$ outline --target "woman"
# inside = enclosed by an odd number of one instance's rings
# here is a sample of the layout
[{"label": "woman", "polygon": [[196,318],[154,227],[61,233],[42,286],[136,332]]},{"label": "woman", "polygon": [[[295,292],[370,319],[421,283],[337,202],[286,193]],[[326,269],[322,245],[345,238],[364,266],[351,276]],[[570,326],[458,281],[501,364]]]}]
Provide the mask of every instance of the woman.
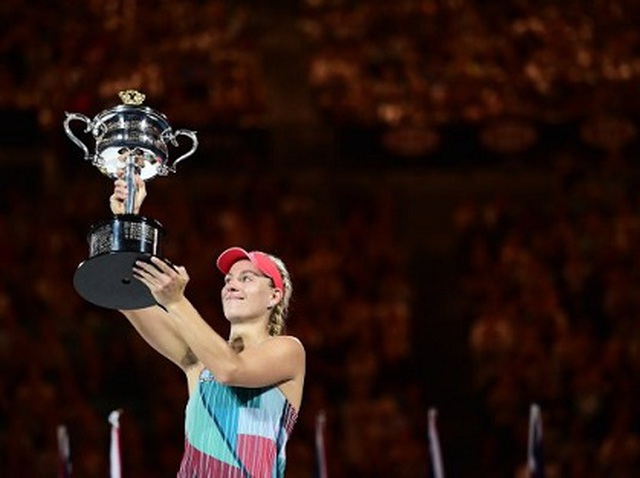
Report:
[{"label": "woman", "polygon": [[[298,338],[283,334],[287,311],[292,291],[290,276],[281,260],[269,254],[234,247],[224,251],[218,258],[216,265],[225,276],[221,296],[224,315],[230,323],[230,335],[227,341],[211,328],[184,295],[190,277],[184,267],[173,266],[154,256],[149,262],[137,261],[134,267],[134,276],[149,288],[158,305],[142,309],[121,311],[145,340],[160,353],[180,367],[185,372],[189,393],[185,423],[185,449],[178,477],[283,477],[286,463],[285,446],[296,420],[301,403],[305,373],[305,350]],[[120,178],[115,181],[110,203],[113,214],[122,214],[128,193],[126,182]],[[137,176],[134,211],[137,215],[146,194],[145,183]]]}]

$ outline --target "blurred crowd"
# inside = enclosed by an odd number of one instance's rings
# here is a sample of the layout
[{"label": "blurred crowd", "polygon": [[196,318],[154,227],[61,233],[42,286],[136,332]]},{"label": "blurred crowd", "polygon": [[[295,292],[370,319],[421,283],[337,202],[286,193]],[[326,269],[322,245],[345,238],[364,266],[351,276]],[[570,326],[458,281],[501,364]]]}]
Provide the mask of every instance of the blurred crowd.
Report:
[{"label": "blurred crowd", "polygon": [[[640,12],[636,1],[558,2],[550,1],[478,2],[467,0],[402,0],[391,2],[336,0],[305,0],[301,26],[312,47],[309,82],[315,91],[318,105],[332,121],[390,126],[443,124],[462,121],[475,122],[506,116],[557,121],[572,118],[588,109],[604,107],[625,97],[623,91],[630,91],[640,75],[639,37],[635,28]],[[637,111],[637,100],[630,98],[631,104],[618,101],[615,107]]]},{"label": "blurred crowd", "polygon": [[463,288],[469,312],[474,316],[468,339],[474,358],[475,391],[484,411],[483,476],[507,476],[517,465],[516,451],[527,445],[527,409],[535,401],[543,408],[544,444],[549,477],[636,477],[640,472],[640,418],[637,405],[640,394],[640,273],[640,186],[635,169],[595,167],[584,156],[570,155],[560,161],[553,177],[553,193],[546,204],[519,205],[502,196],[492,201],[461,204],[456,215],[461,254],[465,261]]},{"label": "blurred crowd", "polygon": [[41,128],[48,131],[59,127],[58,119],[62,111],[80,112],[92,116],[102,109],[119,103],[117,92],[131,88],[142,89],[147,95],[147,106],[174,112],[171,119],[198,127],[204,124],[251,125],[259,122],[264,109],[264,94],[256,51],[257,31],[246,8],[223,0],[174,2],[141,0],[71,1],[60,5],[44,1],[24,3],[17,0],[7,0],[0,7],[3,28],[0,37],[0,108],[33,111]]},{"label": "blurred crowd", "polygon": [[[619,161],[600,167],[579,150],[555,162],[553,195],[541,203],[524,205],[502,196],[486,203],[474,198],[460,205],[453,219],[459,238],[457,254],[466,264],[457,298],[473,318],[468,341],[474,360],[475,395],[482,411],[482,476],[513,476],[526,450],[528,405],[534,400],[542,406],[549,473],[572,478],[634,476],[640,473],[640,429],[635,404],[639,398],[640,328],[636,323],[640,221],[640,194],[632,173]],[[224,159],[236,172],[202,170],[152,182],[145,213],[166,225],[169,234],[164,255],[190,272],[189,297],[220,332],[227,328],[217,304],[220,281],[212,262],[217,253],[232,244],[271,251],[283,258],[292,272],[295,290],[290,328],[307,346],[309,371],[302,412],[288,449],[290,478],[313,475],[315,419],[320,412],[326,413],[330,477],[425,477],[428,462],[425,431],[429,389],[412,366],[416,357],[413,315],[418,289],[411,276],[410,232],[401,229],[405,194],[338,181],[328,171],[299,176],[265,168],[267,157],[244,157]],[[331,124],[414,129],[420,141],[438,142],[424,131],[451,122],[474,123],[513,116],[554,125],[594,111],[634,116],[638,97],[630,93],[640,75],[637,1],[564,2],[474,2],[470,0],[309,0],[289,3],[308,50],[308,83],[317,108]],[[75,476],[103,477],[108,469],[109,411],[122,408],[122,451],[126,475],[140,477],[173,476],[181,455],[186,387],[181,373],[151,350],[116,312],[99,309],[81,300],[72,287],[73,271],[87,255],[85,236],[93,222],[106,217],[110,183],[94,171],[78,166],[40,184],[38,174],[5,175],[0,194],[0,377],[0,468],[6,476],[52,476],[57,468],[56,427],[68,426]],[[172,123],[206,131],[209,127],[248,128],[262,125],[268,108],[259,45],[266,32],[250,1],[91,0],[62,2],[5,0],[0,6],[0,113],[9,121],[19,112],[31,112],[44,137],[59,136],[64,110],[91,115],[116,103],[119,90],[138,87],[148,95],[147,105],[170,113]],[[636,135],[631,121],[597,123],[584,138],[614,155]],[[66,147],[45,147],[51,168],[72,162]]]},{"label": "blurred crowd", "polygon": [[[601,109],[613,105],[623,113],[637,110],[638,104],[631,92],[640,74],[639,37],[635,29],[640,13],[637,2],[626,0],[564,3],[521,0],[509,3],[462,0],[403,0],[385,3],[372,0],[295,0],[283,2],[287,21],[295,22],[308,52],[308,81],[316,105],[332,122],[395,127],[436,125],[464,121],[475,122],[507,116],[563,122],[588,110]],[[147,0],[70,1],[58,6],[41,0],[24,4],[18,0],[6,0],[0,7],[3,29],[0,39],[0,107],[35,110],[43,127],[55,127],[58,112],[68,110],[89,113],[114,104],[118,90],[143,87],[151,105],[177,113],[174,119],[196,125],[216,123],[247,126],[259,124],[265,115],[266,93],[261,74],[268,66],[260,62],[260,41],[273,33],[274,25],[266,23],[250,0],[231,2],[224,0],[153,1]]]}]

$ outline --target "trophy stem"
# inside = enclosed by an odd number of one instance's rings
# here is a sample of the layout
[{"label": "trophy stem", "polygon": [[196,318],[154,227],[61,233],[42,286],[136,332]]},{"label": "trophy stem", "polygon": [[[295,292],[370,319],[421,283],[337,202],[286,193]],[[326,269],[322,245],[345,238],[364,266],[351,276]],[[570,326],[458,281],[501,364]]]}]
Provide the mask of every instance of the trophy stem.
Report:
[{"label": "trophy stem", "polygon": [[136,153],[135,149],[134,151],[125,153],[126,154],[125,177],[128,193],[125,205],[125,214],[134,214],[136,192],[135,175],[140,173],[141,167],[140,169],[139,163],[144,159]]}]

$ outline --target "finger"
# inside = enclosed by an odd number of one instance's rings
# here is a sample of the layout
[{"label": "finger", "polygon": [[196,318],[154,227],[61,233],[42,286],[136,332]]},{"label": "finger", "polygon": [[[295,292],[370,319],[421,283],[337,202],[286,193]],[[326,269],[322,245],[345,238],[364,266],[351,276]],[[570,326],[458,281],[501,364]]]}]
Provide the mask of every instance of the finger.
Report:
[{"label": "finger", "polygon": [[190,278],[185,267],[183,266],[176,266],[176,269],[178,273],[184,280],[188,282]]},{"label": "finger", "polygon": [[133,277],[139,281],[144,285],[151,291],[153,291],[155,286],[144,276],[135,271],[133,273]]},{"label": "finger", "polygon": [[[146,260],[140,259],[135,261],[134,268],[139,269],[150,275],[160,273],[157,267],[152,263]],[[153,261],[153,256],[149,259]]]},{"label": "finger", "polygon": [[154,285],[160,285],[162,281],[161,280],[161,276],[164,274],[154,266],[143,261],[136,261],[134,268],[134,273],[148,281]]},{"label": "finger", "polygon": [[141,180],[143,182],[139,183],[136,183],[136,189],[137,197],[140,203],[145,198],[147,193],[146,191],[146,187],[145,182]]},{"label": "finger", "polygon": [[145,181],[141,178],[140,174],[136,174],[134,178],[134,181],[137,187],[137,188],[141,190],[145,188]]},{"label": "finger", "polygon": [[120,180],[116,180],[114,183],[114,193],[115,193],[120,196],[125,196],[127,195],[127,191],[128,189],[124,181]]},{"label": "finger", "polygon": [[144,271],[142,270],[134,270],[133,277],[140,281],[143,284],[151,291],[153,292],[160,289],[161,285],[158,281]]},{"label": "finger", "polygon": [[151,256],[151,261],[154,266],[162,272],[168,275],[172,276],[176,274],[176,269],[175,269],[168,265],[165,261],[161,259],[156,256]]},{"label": "finger", "polygon": [[157,284],[157,280],[155,276],[149,271],[139,266],[135,266],[133,270],[134,276],[143,281],[147,283],[152,284],[150,283]]}]

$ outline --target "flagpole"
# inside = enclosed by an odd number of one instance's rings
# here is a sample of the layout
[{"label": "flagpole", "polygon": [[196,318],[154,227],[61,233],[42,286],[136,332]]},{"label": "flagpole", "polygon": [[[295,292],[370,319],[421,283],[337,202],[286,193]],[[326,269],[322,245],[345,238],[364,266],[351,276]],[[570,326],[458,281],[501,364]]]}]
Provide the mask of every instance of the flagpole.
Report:
[{"label": "flagpole", "polygon": [[65,425],[58,425],[57,430],[58,456],[59,456],[59,478],[70,478],[71,476],[72,468],[70,458],[70,449],[68,433],[67,429]]},{"label": "flagpole", "polygon": [[122,410],[115,410],[110,413],[108,420],[111,425],[110,463],[110,478],[121,478],[121,467],[120,444],[120,427],[119,420]]},{"label": "flagpole", "polygon": [[428,409],[428,434],[429,452],[431,468],[431,478],[445,478],[443,464],[437,426],[437,411],[434,407]]},{"label": "flagpole", "polygon": [[541,411],[539,405],[533,403],[530,408],[529,421],[529,429],[527,455],[527,473],[529,478],[544,478],[545,473],[544,468],[542,448],[542,438],[543,432]]},{"label": "flagpole", "polygon": [[328,478],[328,474],[326,456],[325,440],[326,418],[326,414],[324,410],[322,410],[316,415],[315,430],[315,442],[316,450],[317,472],[317,478]]}]

